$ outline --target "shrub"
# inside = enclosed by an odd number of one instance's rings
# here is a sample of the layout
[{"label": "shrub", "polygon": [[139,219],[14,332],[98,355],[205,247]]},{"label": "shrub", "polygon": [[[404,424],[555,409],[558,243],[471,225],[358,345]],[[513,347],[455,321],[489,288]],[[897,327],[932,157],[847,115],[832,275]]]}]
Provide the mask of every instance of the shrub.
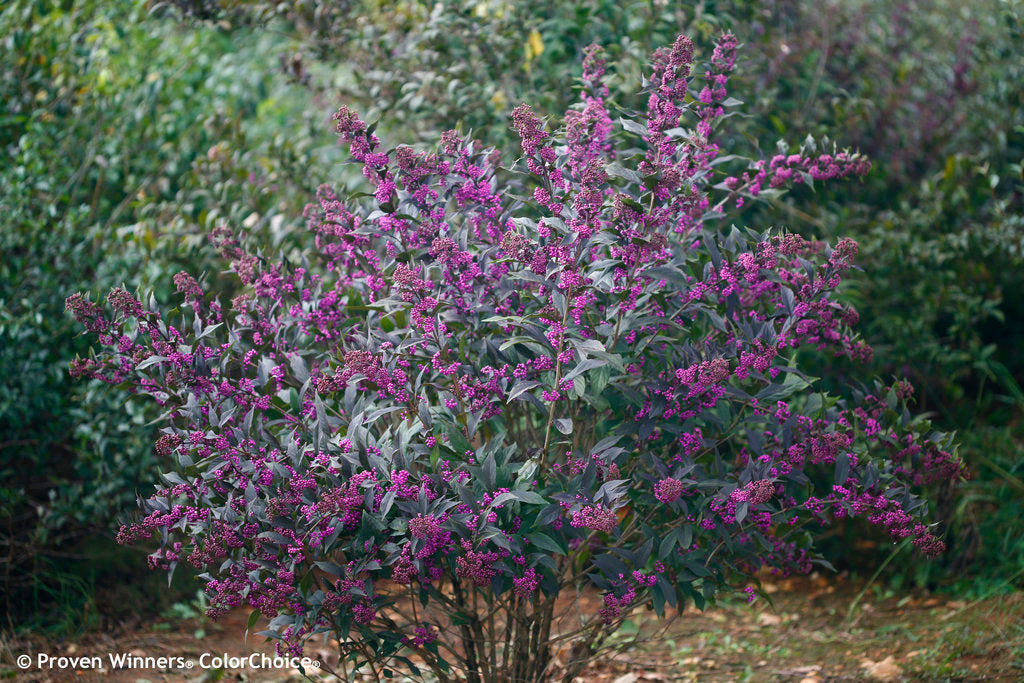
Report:
[{"label": "shrub", "polygon": [[[340,98],[358,107],[366,119],[379,119],[382,131],[393,127],[408,139],[434,139],[450,127],[472,132],[475,137],[512,155],[519,142],[505,124],[513,107],[524,101],[543,111],[565,111],[576,95],[568,84],[579,80],[582,49],[592,42],[600,43],[617,63],[615,78],[624,83],[623,92],[633,92],[639,85],[641,71],[646,67],[648,47],[670,41],[684,28],[711,35],[723,21],[716,6],[714,14],[678,2],[666,7],[646,0],[566,2],[483,0],[479,2],[404,0],[393,2],[362,0],[339,3],[305,0],[295,3],[252,1],[242,6],[223,0],[182,4],[190,18],[227,22],[234,26],[258,22],[295,38],[294,51],[279,55],[283,71],[326,98]],[[728,11],[749,16],[750,11],[729,4]]]},{"label": "shrub", "polygon": [[[561,674],[569,681],[633,610],[702,607],[723,590],[743,588],[754,596],[757,571],[805,572],[818,562],[807,531],[834,518],[863,517],[932,557],[944,548],[927,524],[919,486],[962,474],[950,440],[906,408],[913,389],[903,382],[832,397],[799,368],[800,358],[832,354],[865,361],[871,350],[849,330],[857,315],[833,297],[858,248],[848,239],[832,247],[790,234],[734,226],[743,206],[787,184],[823,182],[867,172],[867,161],[852,152],[803,148],[748,162],[718,148],[715,133],[740,103],[725,93],[736,56],[736,39],[720,37],[706,65],[693,66],[693,44],[684,36],[655,54],[646,86],[647,112],[613,122],[606,107],[605,64],[596,46],[585,53],[582,99],[553,134],[526,104],[511,114],[523,150],[512,177],[501,171],[499,153],[450,130],[435,151],[382,147],[373,129],[345,106],[335,115],[336,129],[372,187],[344,201],[325,185],[307,212],[317,260],[296,262],[247,252],[241,235],[221,226],[211,236],[246,290],[229,301],[184,271],[173,278],[184,303],[166,315],[119,287],[107,297],[112,312],[78,294],[66,306],[109,350],[74,364],[73,373],[130,385],[163,406],[164,428],[155,448],[170,468],[139,521],[122,527],[119,541],[161,540],[150,566],[172,571],[182,561],[204,570],[213,617],[247,602],[271,620],[266,634],[295,654],[316,634],[331,633],[341,642],[342,674],[365,662],[378,677],[401,667],[416,675],[413,653],[444,680],[458,672],[472,681],[541,680],[551,676],[555,643],[571,640],[576,655]],[[587,613],[555,609],[589,589],[602,594],[602,606]]]}]

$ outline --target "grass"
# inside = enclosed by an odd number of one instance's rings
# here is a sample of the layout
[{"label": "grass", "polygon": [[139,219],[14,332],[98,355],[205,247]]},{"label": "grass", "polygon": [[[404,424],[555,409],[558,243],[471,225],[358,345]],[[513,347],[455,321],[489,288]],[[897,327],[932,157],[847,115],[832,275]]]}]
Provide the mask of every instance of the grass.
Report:
[{"label": "grass", "polygon": [[[833,680],[840,681],[867,680],[874,664],[882,672],[897,672],[891,680],[964,681],[1017,681],[1024,678],[1024,594],[1018,592],[964,603],[934,594],[897,592],[882,584],[869,587],[841,576],[765,583],[772,591],[773,609],[765,604],[748,606],[743,602],[725,602],[707,613],[685,616],[662,642],[647,642],[628,654],[634,671],[674,671],[672,680],[717,681]],[[851,603],[859,596],[859,606],[848,621]],[[637,618],[640,634],[652,625]]]},{"label": "grass", "polygon": [[56,640],[72,639],[94,631],[110,631],[122,626],[149,619],[194,594],[197,585],[192,573],[185,568],[179,568],[170,587],[165,573],[146,571],[144,555],[148,550],[119,546],[105,533],[85,537],[57,554],[41,554],[35,557],[36,567],[30,584],[23,586],[11,597],[22,604],[16,612],[31,615],[15,623],[6,624],[6,636],[17,639],[27,634],[39,635]]}]

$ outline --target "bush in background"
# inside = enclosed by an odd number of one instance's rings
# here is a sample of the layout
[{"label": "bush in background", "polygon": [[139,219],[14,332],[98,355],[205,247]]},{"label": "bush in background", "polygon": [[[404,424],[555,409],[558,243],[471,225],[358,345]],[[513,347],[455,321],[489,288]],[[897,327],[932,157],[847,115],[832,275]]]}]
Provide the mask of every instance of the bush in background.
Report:
[{"label": "bush in background", "polygon": [[267,101],[288,89],[261,60],[263,50],[257,35],[229,35],[210,28],[187,30],[151,18],[143,4],[131,1],[58,3],[16,0],[0,8],[3,67],[0,71],[0,143],[7,160],[0,170],[0,464],[0,588],[9,616],[21,622],[34,613],[40,623],[50,623],[49,605],[89,599],[90,585],[62,570],[85,553],[100,552],[84,536],[99,528],[105,531],[134,503],[139,486],[153,477],[151,410],[124,410],[126,392],[93,384],[70,383],[66,363],[89,350],[61,309],[67,292],[114,280],[152,287],[165,296],[167,277],[185,266],[218,277],[205,246],[204,229],[214,221],[245,222],[271,242],[281,242],[289,229],[281,215],[295,215],[310,187],[305,184],[315,139],[295,132],[304,115]]}]

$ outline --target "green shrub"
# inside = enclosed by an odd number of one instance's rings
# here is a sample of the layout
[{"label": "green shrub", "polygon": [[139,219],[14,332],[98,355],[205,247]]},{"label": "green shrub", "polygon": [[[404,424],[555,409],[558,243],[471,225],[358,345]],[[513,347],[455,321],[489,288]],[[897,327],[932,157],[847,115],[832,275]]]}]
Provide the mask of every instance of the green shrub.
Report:
[{"label": "green shrub", "polygon": [[299,134],[303,113],[274,103],[289,100],[287,87],[265,60],[265,39],[255,33],[229,35],[209,27],[185,31],[150,16],[144,3],[130,1],[58,3],[17,0],[0,9],[0,64],[0,144],[8,161],[0,170],[0,441],[0,541],[13,550],[0,569],[0,586],[12,614],[40,613],[39,595],[65,595],[38,577],[53,576],[52,585],[75,581],[50,560],[93,528],[107,529],[135,501],[138,484],[151,478],[152,411],[133,410],[125,420],[126,391],[69,382],[67,363],[89,349],[62,311],[66,293],[112,280],[155,289],[163,295],[169,277],[184,267],[200,272],[209,268],[204,231],[217,221],[245,222],[270,242],[280,243],[290,226],[277,215],[299,216],[304,197],[313,190],[304,183],[317,139]]}]

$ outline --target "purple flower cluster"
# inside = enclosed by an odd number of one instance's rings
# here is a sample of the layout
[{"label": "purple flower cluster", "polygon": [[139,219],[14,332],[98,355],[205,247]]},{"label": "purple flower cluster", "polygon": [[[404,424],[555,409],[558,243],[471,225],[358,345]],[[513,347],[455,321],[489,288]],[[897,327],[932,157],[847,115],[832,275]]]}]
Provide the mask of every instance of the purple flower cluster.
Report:
[{"label": "purple flower cluster", "polygon": [[175,275],[173,279],[177,292],[183,295],[188,301],[196,301],[201,300],[204,296],[204,291],[197,281],[191,275],[184,271],[181,271]]},{"label": "purple flower cluster", "polygon": [[513,579],[514,591],[517,596],[521,598],[529,598],[533,596],[538,589],[540,581],[537,571],[532,567],[525,570],[523,576]]},{"label": "purple flower cluster", "polygon": [[441,526],[439,520],[431,515],[425,515],[420,514],[409,521],[409,532],[414,538],[427,539],[432,538],[441,533]]},{"label": "purple flower cluster", "polygon": [[618,516],[614,511],[600,505],[587,505],[573,512],[572,518],[570,523],[572,527],[579,528],[584,528],[609,533],[613,531],[618,522]]},{"label": "purple flower cluster", "polygon": [[480,552],[472,549],[467,542],[463,542],[464,554],[456,559],[456,575],[461,578],[467,579],[479,586],[487,586],[497,574],[498,570],[495,564],[501,557],[501,552]]},{"label": "purple flower cluster", "polygon": [[775,484],[770,480],[759,480],[750,482],[743,487],[735,490],[730,496],[730,500],[737,502],[747,502],[751,505],[759,505],[768,501],[775,495]]},{"label": "purple flower cluster", "polygon": [[413,636],[403,638],[404,643],[412,647],[424,647],[431,644],[437,640],[438,636],[438,632],[427,625],[426,627],[416,627]]},{"label": "purple flower cluster", "polygon": [[667,504],[671,504],[680,498],[685,487],[681,481],[671,478],[666,478],[657,482],[654,488],[654,494],[656,499],[661,502]]},{"label": "purple flower cluster", "polygon": [[622,615],[624,610],[628,608],[637,596],[637,592],[635,588],[630,585],[621,596],[617,596],[613,593],[606,593],[603,600],[604,606],[599,609],[598,615],[602,623],[607,624],[611,624]]}]

